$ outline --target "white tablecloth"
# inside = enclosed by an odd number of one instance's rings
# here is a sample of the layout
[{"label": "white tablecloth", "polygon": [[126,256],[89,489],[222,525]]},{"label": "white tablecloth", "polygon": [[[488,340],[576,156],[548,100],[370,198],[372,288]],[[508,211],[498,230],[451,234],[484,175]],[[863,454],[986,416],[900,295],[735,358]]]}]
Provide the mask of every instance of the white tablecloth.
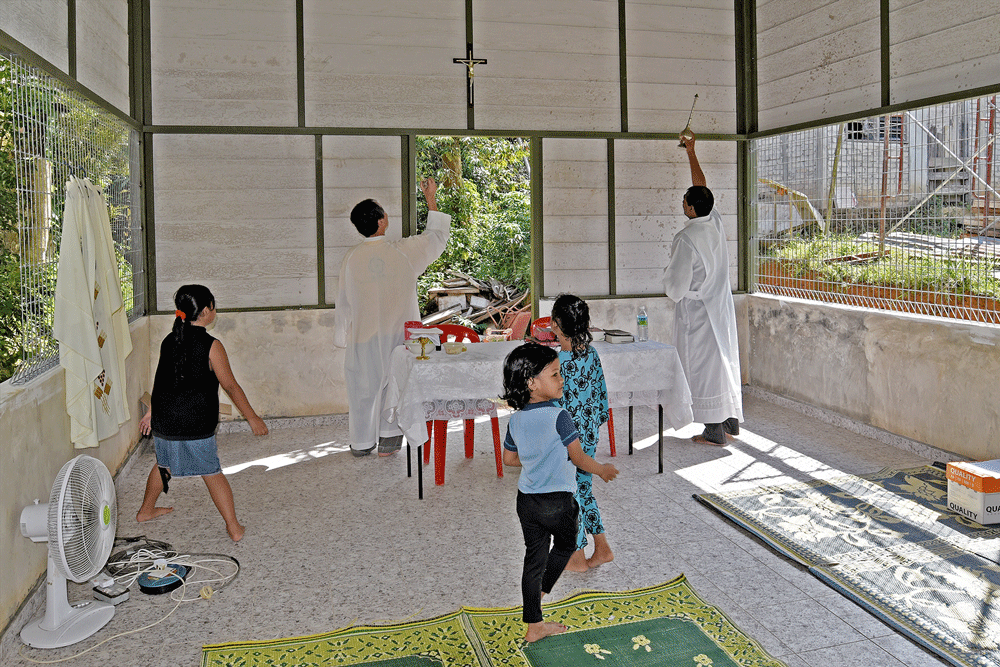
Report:
[{"label": "white tablecloth", "polygon": [[[397,422],[411,444],[420,444],[427,439],[426,422],[438,419],[463,419],[492,413],[503,390],[502,370],[504,358],[520,341],[466,343],[467,351],[457,355],[448,355],[443,350],[429,352],[430,359],[420,360],[404,346],[396,347],[391,358],[387,403],[389,420]],[[652,341],[620,344],[601,342],[592,343],[599,355],[606,379],[610,408],[618,408],[633,405],[663,406],[666,421],[674,428],[680,428],[692,422],[691,394],[674,346]]]}]

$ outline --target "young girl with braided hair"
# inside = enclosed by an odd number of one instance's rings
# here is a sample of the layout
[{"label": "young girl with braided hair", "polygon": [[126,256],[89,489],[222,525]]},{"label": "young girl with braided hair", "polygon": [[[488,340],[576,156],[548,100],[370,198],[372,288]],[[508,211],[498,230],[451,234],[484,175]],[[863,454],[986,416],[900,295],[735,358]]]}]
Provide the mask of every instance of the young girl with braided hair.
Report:
[{"label": "young girl with braided hair", "polygon": [[[551,313],[551,327],[560,345],[559,355],[561,373],[564,381],[563,394],[557,403],[569,412],[580,435],[581,448],[589,457],[595,457],[599,438],[599,428],[609,419],[609,406],[605,379],[599,357],[591,342],[589,307],[585,301],[571,294],[562,294],[555,300]],[[593,494],[591,473],[581,469],[576,469],[577,487],[576,498],[580,506],[581,516],[576,550],[567,565],[566,570],[581,572],[613,560],[614,556],[607,539],[599,508]],[[595,550],[590,558],[585,557],[584,549],[588,543],[587,534],[593,534]]]},{"label": "young girl with braided hair", "polygon": [[140,433],[153,435],[157,460],[148,476],[143,502],[136,516],[137,522],[147,521],[171,512],[173,507],[156,507],[159,494],[168,492],[168,481],[173,477],[201,476],[217,508],[225,521],[228,534],[233,541],[240,541],[246,529],[237,521],[232,490],[219,462],[215,434],[219,421],[218,387],[222,387],[248,422],[254,435],[266,435],[268,428],[249,403],[243,390],[233,375],[223,343],[208,334],[216,318],[215,300],[210,290],[203,285],[183,285],[174,295],[176,310],[172,332],[164,338],[155,375],[150,409],[140,422]]}]

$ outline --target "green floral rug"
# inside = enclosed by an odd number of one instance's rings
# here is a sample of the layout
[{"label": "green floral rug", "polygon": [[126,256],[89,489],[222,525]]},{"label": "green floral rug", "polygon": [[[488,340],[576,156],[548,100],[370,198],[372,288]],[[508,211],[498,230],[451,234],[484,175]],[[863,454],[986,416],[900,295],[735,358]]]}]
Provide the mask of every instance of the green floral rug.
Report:
[{"label": "green floral rug", "polygon": [[485,609],[467,608],[436,618],[387,626],[357,626],[319,635],[278,640],[203,646],[203,667],[303,667],[317,665],[361,665],[383,667],[439,666],[456,667],[537,667],[592,664],[600,667],[657,665],[667,667],[784,667],[730,621],[721,611],[700,599],[683,576],[653,587],[623,592],[584,592],[544,606],[545,619],[568,625],[568,632],[526,644],[520,607]]},{"label": "green floral rug", "polygon": [[812,573],[892,626],[954,664],[971,667],[1000,667],[1000,529],[984,526],[948,510],[945,470],[937,465],[905,470],[888,469],[863,477],[848,475],[810,482],[694,496],[702,502],[753,533],[780,552],[806,565]]}]

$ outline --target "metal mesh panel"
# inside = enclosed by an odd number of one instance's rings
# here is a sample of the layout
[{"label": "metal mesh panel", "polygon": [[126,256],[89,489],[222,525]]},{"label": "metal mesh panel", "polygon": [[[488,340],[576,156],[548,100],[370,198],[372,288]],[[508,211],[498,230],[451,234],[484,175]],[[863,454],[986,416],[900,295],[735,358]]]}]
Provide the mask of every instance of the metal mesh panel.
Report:
[{"label": "metal mesh panel", "polygon": [[754,291],[826,301],[1000,324],[1000,199],[998,195],[1000,155],[996,139],[998,112],[996,95],[911,110],[755,140],[751,149],[757,185],[752,242]]},{"label": "metal mesh panel", "polygon": [[[16,190],[16,209],[4,237],[7,261],[16,261],[20,268],[16,275],[5,275],[3,279],[19,281],[20,301],[12,332],[4,326],[3,335],[18,338],[21,352],[14,368],[13,382],[23,382],[58,363],[58,345],[52,335],[54,297],[66,183],[70,175],[88,179],[102,190],[108,206],[125,303],[130,321],[145,313],[144,249],[138,206],[139,145],[137,132],[123,121],[12,54],[0,53],[0,95],[3,99],[2,147],[5,159],[13,166],[11,178],[3,178],[0,187]],[[7,367],[0,380],[11,373]]]}]

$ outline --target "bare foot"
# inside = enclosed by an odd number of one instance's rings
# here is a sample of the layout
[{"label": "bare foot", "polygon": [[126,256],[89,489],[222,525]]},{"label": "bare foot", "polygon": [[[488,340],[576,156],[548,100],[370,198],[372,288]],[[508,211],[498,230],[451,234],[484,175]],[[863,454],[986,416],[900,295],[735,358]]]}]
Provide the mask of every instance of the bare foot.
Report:
[{"label": "bare foot", "polygon": [[588,562],[582,549],[581,549],[574,552],[564,569],[568,571],[577,572],[585,572],[589,569]]},{"label": "bare foot", "polygon": [[237,522],[234,527],[227,526],[227,531],[229,535],[234,542],[239,542],[243,537],[245,533],[245,527]]},{"label": "bare foot", "polygon": [[614,560],[614,556],[612,551],[609,549],[607,550],[595,550],[594,554],[586,560],[587,564],[591,569]]},{"label": "bare foot", "polygon": [[562,624],[553,622],[528,623],[528,629],[524,639],[530,644],[544,637],[562,633],[567,631],[568,627]]},{"label": "bare foot", "polygon": [[691,438],[692,442],[700,444],[705,444],[709,445],[722,447],[726,446],[725,443],[716,443],[708,440],[701,435],[698,435]]},{"label": "bare foot", "polygon": [[173,511],[173,507],[154,507],[152,511],[148,512],[139,511],[136,516],[136,520],[139,522],[145,522],[160,517]]}]

